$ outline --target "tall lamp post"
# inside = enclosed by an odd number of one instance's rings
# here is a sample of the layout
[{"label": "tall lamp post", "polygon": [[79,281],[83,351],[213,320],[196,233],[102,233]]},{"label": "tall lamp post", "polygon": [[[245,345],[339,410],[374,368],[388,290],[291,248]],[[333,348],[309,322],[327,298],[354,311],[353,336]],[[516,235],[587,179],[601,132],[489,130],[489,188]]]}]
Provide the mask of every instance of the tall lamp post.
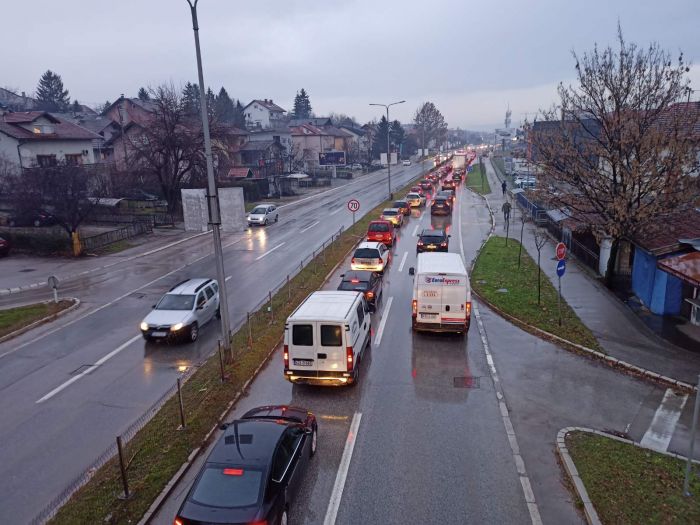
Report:
[{"label": "tall lamp post", "polygon": [[370,103],[369,106],[380,106],[386,108],[387,130],[387,160],[388,178],[389,200],[393,199],[393,194],[391,188],[391,183],[390,142],[390,128],[389,111],[389,107],[395,105],[405,103],[405,99],[401,101],[395,102],[388,104]]},{"label": "tall lamp post", "polygon": [[218,192],[214,176],[210,134],[202,65],[199,37],[199,31],[196,7],[199,0],[186,0],[190,8],[191,12],[195,43],[200,97],[201,114],[204,138],[208,186],[208,197],[209,223],[212,228],[216,267],[220,301],[221,327],[224,351],[229,351],[231,347],[230,338],[230,322],[226,289],[226,285],[220,229],[221,219]]}]

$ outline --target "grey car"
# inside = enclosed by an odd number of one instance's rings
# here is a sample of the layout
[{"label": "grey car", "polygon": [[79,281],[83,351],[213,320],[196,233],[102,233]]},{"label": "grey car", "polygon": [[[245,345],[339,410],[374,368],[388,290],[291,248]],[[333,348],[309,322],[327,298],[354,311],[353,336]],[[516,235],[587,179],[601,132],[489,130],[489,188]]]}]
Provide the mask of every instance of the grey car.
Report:
[{"label": "grey car", "polygon": [[214,317],[220,318],[219,301],[219,288],[216,279],[187,279],[171,288],[159,301],[141,323],[140,327],[143,337],[146,341],[185,339],[192,342],[196,341],[199,335],[200,328]]},{"label": "grey car", "polygon": [[272,204],[259,204],[247,215],[247,221],[249,226],[256,225],[266,225],[272,222],[277,222],[279,217],[278,208]]}]

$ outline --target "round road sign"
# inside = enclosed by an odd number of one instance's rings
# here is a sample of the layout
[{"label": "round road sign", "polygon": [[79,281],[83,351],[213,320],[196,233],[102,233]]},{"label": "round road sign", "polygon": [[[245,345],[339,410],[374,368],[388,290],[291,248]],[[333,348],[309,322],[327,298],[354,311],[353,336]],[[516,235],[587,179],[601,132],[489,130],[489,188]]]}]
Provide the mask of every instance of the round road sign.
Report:
[{"label": "round road sign", "polygon": [[564,275],[566,267],[566,263],[563,259],[558,261],[556,270],[558,277],[562,277]]},{"label": "round road sign", "polygon": [[48,279],[48,284],[51,288],[55,289],[58,288],[59,281],[57,277],[53,275],[50,275]]},{"label": "round road sign", "polygon": [[355,199],[352,199],[348,201],[347,206],[348,210],[354,213],[358,211],[360,209],[360,205],[359,201]]},{"label": "round road sign", "polygon": [[566,256],[567,248],[565,244],[561,242],[559,242],[556,246],[556,258],[559,260],[563,260]]}]

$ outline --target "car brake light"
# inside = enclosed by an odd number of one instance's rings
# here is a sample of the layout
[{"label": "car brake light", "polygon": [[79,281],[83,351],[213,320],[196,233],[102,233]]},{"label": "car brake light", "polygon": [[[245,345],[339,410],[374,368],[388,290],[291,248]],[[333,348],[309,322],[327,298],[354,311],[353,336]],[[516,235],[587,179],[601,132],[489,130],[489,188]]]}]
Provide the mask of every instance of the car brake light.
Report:
[{"label": "car brake light", "polygon": [[245,473],[243,469],[231,468],[225,468],[223,469],[223,473],[224,475],[233,476],[241,476]]},{"label": "car brake light", "polygon": [[352,346],[348,346],[347,348],[346,346],[347,366],[347,371],[350,372],[353,370],[353,348]]},{"label": "car brake light", "polygon": [[374,293],[370,291],[369,290],[366,294],[366,296],[368,299],[372,299],[374,297]]},{"label": "car brake light", "polygon": [[284,363],[284,367],[285,369],[289,369],[289,356],[288,345],[284,345],[283,354]]},{"label": "car brake light", "polygon": [[441,245],[441,246],[445,247],[443,246],[447,246],[447,243],[446,242],[442,242]]},{"label": "car brake light", "polygon": [[174,525],[185,525],[185,521],[181,518],[179,517],[175,517],[173,524]]},{"label": "car brake light", "polygon": [[416,316],[417,314],[417,300],[413,299],[415,300],[412,300],[412,312],[413,316]]},{"label": "car brake light", "polygon": [[469,319],[471,314],[471,302],[466,302],[465,307],[466,305],[466,318]]},{"label": "car brake light", "polygon": [[354,264],[356,261],[354,257],[352,258],[351,259],[351,264]]},{"label": "car brake light", "polygon": [[424,243],[421,241],[420,241],[417,243],[419,246],[423,246]]},{"label": "car brake light", "polygon": [[351,283],[356,284],[360,282],[359,279],[351,279]]}]

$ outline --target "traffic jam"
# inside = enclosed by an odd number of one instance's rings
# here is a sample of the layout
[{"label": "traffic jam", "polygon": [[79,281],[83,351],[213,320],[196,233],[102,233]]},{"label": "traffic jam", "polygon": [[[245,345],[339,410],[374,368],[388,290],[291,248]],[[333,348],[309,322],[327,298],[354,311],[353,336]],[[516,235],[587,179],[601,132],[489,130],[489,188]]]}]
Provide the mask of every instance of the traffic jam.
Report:
[{"label": "traffic jam", "polygon": [[[331,386],[352,388],[359,384],[371,361],[372,347],[379,344],[393,298],[386,298],[388,272],[396,265],[412,284],[410,295],[411,328],[416,338],[435,333],[449,344],[465,345],[464,339],[470,327],[472,305],[469,278],[462,256],[450,248],[452,216],[456,207],[457,191],[466,175],[466,165],[459,166],[446,157],[446,162],[437,165],[369,223],[366,234],[323,289],[311,293],[286,319],[283,343],[283,377],[294,385],[307,385],[311,399],[316,388]],[[295,502],[318,446],[319,421],[311,410],[288,404],[257,406],[226,426],[187,492],[174,519],[174,525],[189,525],[203,523],[246,523],[287,524],[294,513]],[[171,293],[175,294],[185,287],[189,295],[215,288],[215,283],[197,282],[178,285]],[[416,262],[403,273],[409,251],[399,255],[397,244],[416,252]],[[212,305],[212,315],[218,315],[218,303]],[[359,207],[350,202],[348,208],[354,213]],[[430,227],[421,227],[424,217]],[[144,337],[153,337],[153,331],[144,333]],[[157,324],[145,322],[144,328]],[[183,309],[192,310],[189,302]]]}]

